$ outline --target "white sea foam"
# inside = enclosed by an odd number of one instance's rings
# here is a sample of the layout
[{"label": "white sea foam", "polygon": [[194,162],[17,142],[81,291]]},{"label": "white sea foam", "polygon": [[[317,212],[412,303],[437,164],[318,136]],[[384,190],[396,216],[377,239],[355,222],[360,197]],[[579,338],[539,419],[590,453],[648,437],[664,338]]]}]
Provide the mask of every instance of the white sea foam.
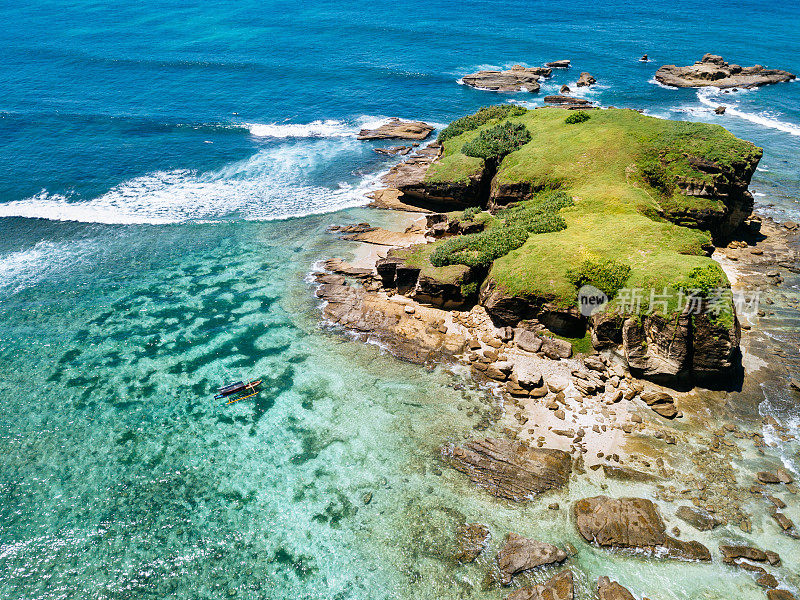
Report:
[{"label": "white sea foam", "polygon": [[91,244],[85,241],[65,243],[59,243],[48,241],[41,241],[28,249],[11,252],[0,256],[0,291],[16,291],[30,286],[52,274],[53,270],[73,266],[79,262],[79,256],[83,254]]},{"label": "white sea foam", "polygon": [[735,116],[761,126],[782,131],[794,135],[800,136],[800,125],[795,124],[780,120],[766,110],[759,113],[751,113],[739,109],[738,105],[732,105],[728,103],[729,98],[720,98],[720,90],[717,88],[704,88],[697,91],[697,98],[703,105],[714,108],[722,104],[726,104],[726,114]]},{"label": "white sea foam", "polygon": [[267,124],[251,123],[245,124],[252,135],[259,137],[288,138],[327,137],[351,137],[357,134],[352,125],[338,120],[319,120],[306,124],[284,123],[275,123]]},{"label": "white sea foam", "polygon": [[355,183],[342,183],[332,188],[309,183],[309,174],[345,152],[352,151],[355,141],[318,140],[308,143],[264,150],[246,160],[230,164],[218,171],[202,173],[186,170],[161,171],[134,178],[118,185],[99,197],[87,200],[78,200],[44,191],[26,199],[0,204],[0,217],[20,217],[113,224],[164,224],[238,218],[249,220],[276,220],[334,211],[367,203],[366,193],[378,187],[378,180],[382,173],[375,173]]},{"label": "white sea foam", "polygon": [[655,76],[648,80],[648,83],[655,85],[656,85],[665,89],[676,90],[681,89],[677,87],[664,84],[655,79]]}]

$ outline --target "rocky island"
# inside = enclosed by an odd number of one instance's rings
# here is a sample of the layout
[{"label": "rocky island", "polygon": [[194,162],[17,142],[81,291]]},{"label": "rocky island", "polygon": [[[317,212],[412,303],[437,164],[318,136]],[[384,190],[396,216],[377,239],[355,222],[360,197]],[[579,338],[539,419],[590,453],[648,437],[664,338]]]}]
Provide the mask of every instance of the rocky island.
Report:
[{"label": "rocky island", "polygon": [[712,86],[720,88],[752,88],[774,83],[791,81],[795,79],[795,75],[787,71],[776,69],[767,69],[760,65],[745,67],[735,64],[729,64],[720,55],[705,54],[701,60],[692,65],[686,66],[666,65],[659,68],[655,75],[655,79],[662,84],[677,87],[701,87]]},{"label": "rocky island", "polygon": [[[428,237],[435,241],[393,250],[376,265],[383,284],[421,302],[448,309],[482,305],[495,324],[572,339],[587,339],[592,347],[616,351],[634,373],[661,381],[719,376],[734,367],[740,330],[725,274],[709,256],[715,241],[725,240],[750,214],[754,201],[746,188],[761,156],[761,149],[738,139],[719,126],[660,120],[630,110],[610,109],[568,115],[557,109],[527,110],[511,106],[486,108],[443,129],[436,144],[392,170],[386,179],[408,202],[452,211],[429,221]],[[578,290],[586,284],[602,290],[610,300],[607,310],[588,317],[579,311]],[[694,306],[679,302],[683,289],[701,289]],[[650,295],[658,295],[658,306],[648,310]]]}]

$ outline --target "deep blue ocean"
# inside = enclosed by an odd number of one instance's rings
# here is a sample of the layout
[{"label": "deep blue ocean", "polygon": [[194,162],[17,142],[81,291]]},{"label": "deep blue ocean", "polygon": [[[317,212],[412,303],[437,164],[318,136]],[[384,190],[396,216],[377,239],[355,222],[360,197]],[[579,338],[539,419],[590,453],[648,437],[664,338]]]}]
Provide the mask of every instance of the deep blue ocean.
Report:
[{"label": "deep blue ocean", "polygon": [[[589,70],[599,82],[583,94],[602,105],[643,109],[653,116],[718,123],[766,150],[751,187],[761,213],[800,221],[800,82],[729,94],[658,86],[652,76],[660,64],[689,64],[710,51],[742,65],[761,64],[800,73],[800,8],[796,2],[507,2],[194,2],[0,1],[0,383],[0,597],[11,599],[98,598],[501,598],[500,590],[480,591],[487,564],[462,568],[445,558],[456,526],[466,520],[486,522],[498,540],[510,529],[541,538],[578,543],[566,511],[501,506],[467,487],[459,476],[432,466],[440,443],[482,431],[495,400],[451,374],[400,363],[376,348],[322,331],[306,275],[318,259],[334,254],[347,258],[354,248],[324,232],[330,223],[391,220],[365,208],[365,194],[394,162],[355,138],[360,126],[394,116],[443,124],[482,105],[512,101],[539,107],[542,97]],[[714,567],[660,564],[588,551],[579,560],[587,581],[606,573],[659,600],[763,598],[749,577]],[[545,82],[541,94],[495,94],[458,85],[460,76],[487,66],[536,65],[566,57],[574,65]],[[230,379],[264,377],[267,390],[255,402],[226,407],[210,401],[214,388]],[[712,112],[722,102],[729,107],[724,116]]]}]

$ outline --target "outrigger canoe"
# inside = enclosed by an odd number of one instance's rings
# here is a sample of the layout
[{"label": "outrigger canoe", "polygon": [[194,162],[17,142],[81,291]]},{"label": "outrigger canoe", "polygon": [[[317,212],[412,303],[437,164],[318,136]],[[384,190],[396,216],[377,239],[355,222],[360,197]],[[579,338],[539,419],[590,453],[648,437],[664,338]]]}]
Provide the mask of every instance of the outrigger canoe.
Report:
[{"label": "outrigger canoe", "polygon": [[243,394],[243,395],[233,398],[226,403],[229,404],[248,398],[258,393],[258,386],[261,384],[262,380],[256,380],[247,383],[240,381],[225,385],[225,386],[218,388],[218,392],[213,399],[219,399],[227,397],[235,396],[238,394]]}]

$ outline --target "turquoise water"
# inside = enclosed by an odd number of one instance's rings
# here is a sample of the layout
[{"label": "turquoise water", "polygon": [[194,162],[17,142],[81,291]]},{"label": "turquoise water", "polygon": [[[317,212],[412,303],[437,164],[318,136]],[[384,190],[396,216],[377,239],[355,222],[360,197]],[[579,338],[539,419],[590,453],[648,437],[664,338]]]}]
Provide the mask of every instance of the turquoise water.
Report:
[{"label": "turquoise water", "polygon": [[[588,95],[604,105],[639,107],[654,115],[717,122],[766,148],[753,187],[761,210],[780,219],[799,217],[800,84],[792,83],[729,96],[660,87],[649,81],[660,63],[687,63],[712,50],[743,64],[761,63],[800,72],[796,40],[800,11],[793,3],[708,3],[687,9],[679,3],[618,3],[605,9],[574,10],[552,3],[347,3],[290,7],[277,3],[138,3],[125,0],[111,8],[94,2],[2,4],[4,61],[0,73],[0,398],[0,592],[2,598],[498,598],[499,590],[482,590],[492,551],[475,566],[457,567],[452,560],[453,531],[464,520],[489,523],[496,546],[507,530],[579,545],[565,511],[547,511],[552,496],[522,508],[493,502],[437,462],[439,444],[471,435],[500,432],[498,400],[454,375],[398,362],[374,347],[322,329],[306,275],[316,260],[331,255],[347,256],[354,249],[324,232],[329,223],[391,220],[359,207],[378,175],[393,163],[354,138],[360,126],[393,115],[442,123],[487,103],[512,101],[541,105],[541,96],[488,94],[456,84],[459,77],[484,65],[537,64],[566,56],[576,67],[544,84],[552,92],[588,69],[600,82]],[[658,564],[580,547],[581,589],[600,574],[612,574],[654,599],[764,597],[750,577],[724,568]],[[211,399],[215,387],[231,379],[264,378],[266,391],[254,400],[227,407]],[[785,385],[768,386],[767,409],[789,419],[799,416]],[[759,522],[754,535],[780,549],[790,570],[791,544]],[[575,481],[570,498],[602,491],[598,483]],[[798,337],[790,314],[782,331],[788,348]],[[798,468],[794,447],[778,448],[791,468]],[[733,106],[723,118],[712,113],[720,100]],[[646,51],[655,62],[636,61]],[[795,506],[786,513],[800,523]]]}]

